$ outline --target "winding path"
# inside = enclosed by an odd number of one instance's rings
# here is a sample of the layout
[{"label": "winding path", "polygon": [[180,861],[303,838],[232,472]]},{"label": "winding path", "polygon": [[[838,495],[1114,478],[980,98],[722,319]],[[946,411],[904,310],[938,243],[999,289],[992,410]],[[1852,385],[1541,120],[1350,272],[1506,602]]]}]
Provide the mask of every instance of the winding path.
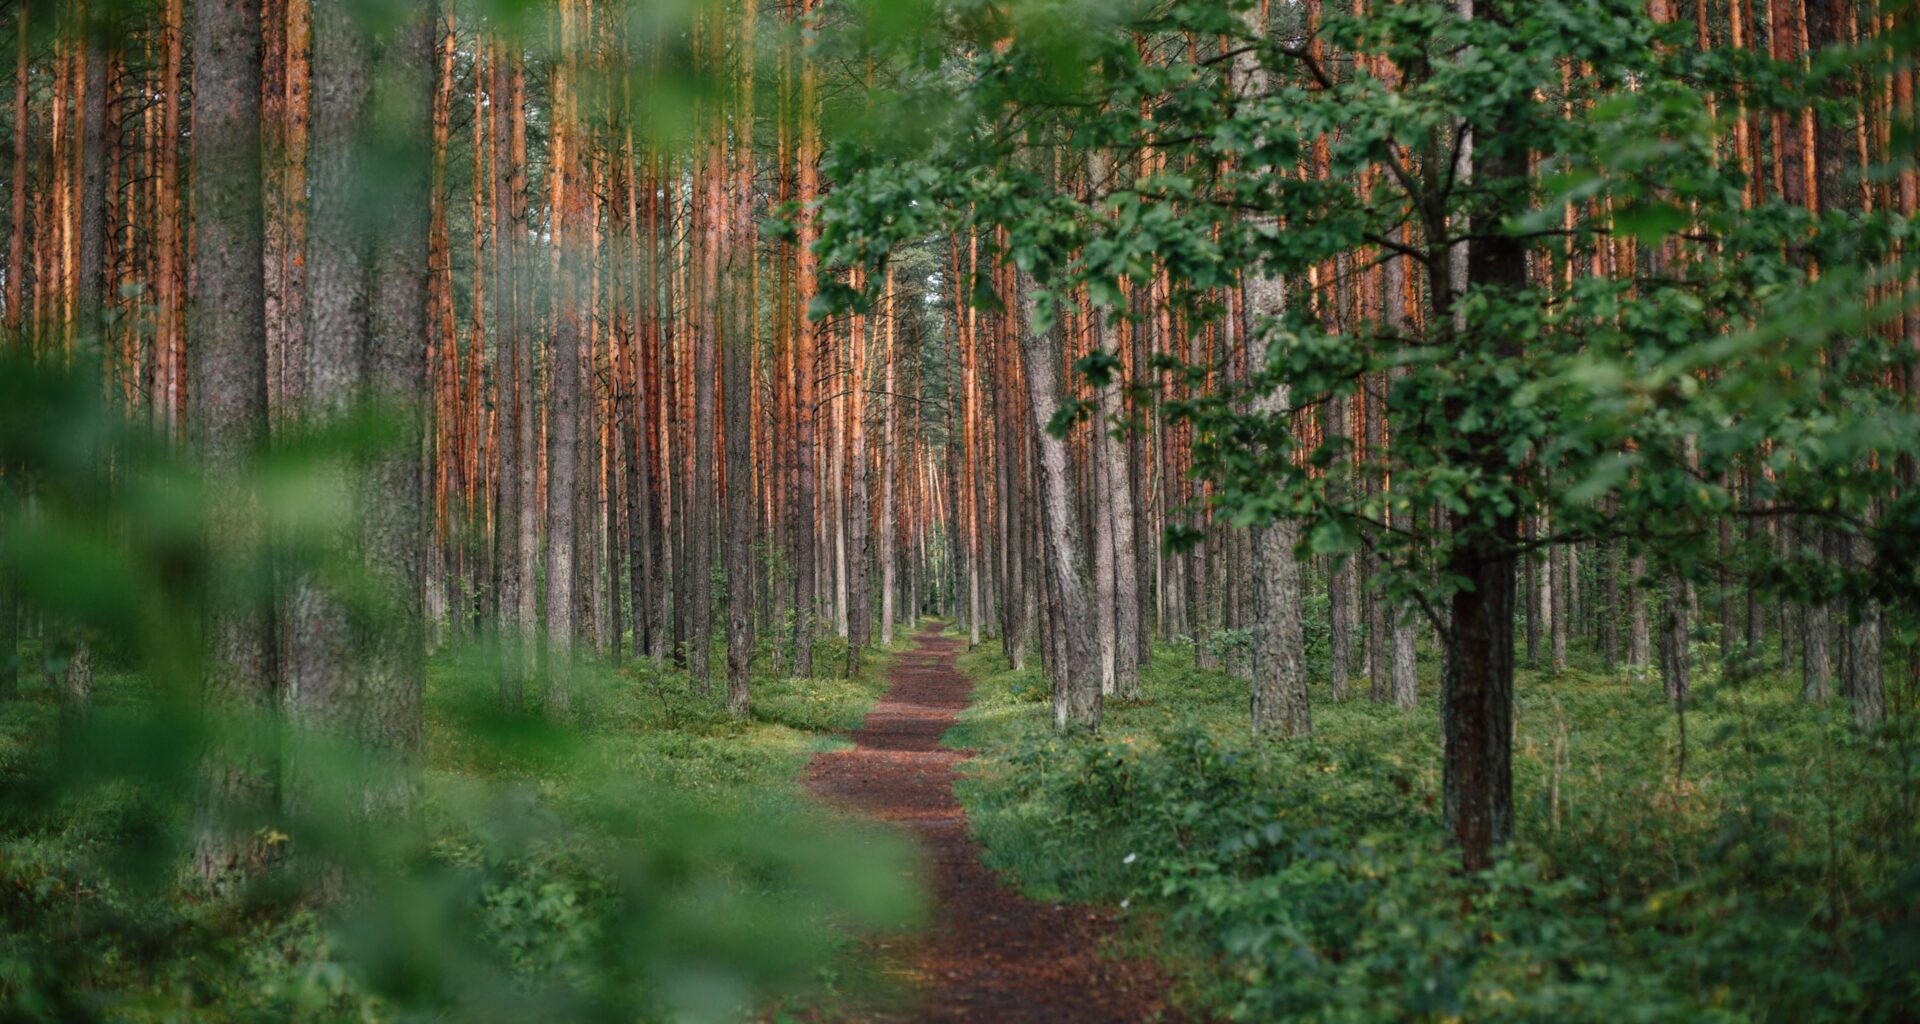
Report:
[{"label": "winding path", "polygon": [[854,748],[818,755],[807,768],[807,783],[818,793],[914,831],[932,869],[934,915],[929,929],[901,954],[898,969],[920,983],[923,999],[912,1020],[931,1022],[1048,1022],[1115,1022],[1179,1020],[1166,1004],[1164,980],[1151,965],[1095,955],[1114,925],[1105,915],[1084,908],[1036,903],[1001,887],[980,859],[965,816],[952,791],[955,766],[971,753],[942,748],[939,739],[968,704],[969,682],[954,667],[960,641],[940,635],[938,624],[930,624],[917,635],[917,647],[898,656],[890,673],[890,688],[851,738]]}]

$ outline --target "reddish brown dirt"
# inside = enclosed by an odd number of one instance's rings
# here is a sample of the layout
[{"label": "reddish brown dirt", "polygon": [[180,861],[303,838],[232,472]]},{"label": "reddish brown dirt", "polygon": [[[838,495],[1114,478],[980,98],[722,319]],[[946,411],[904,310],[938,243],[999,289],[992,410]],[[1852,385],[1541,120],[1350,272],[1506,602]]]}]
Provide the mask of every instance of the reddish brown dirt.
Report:
[{"label": "reddish brown dirt", "polygon": [[896,968],[920,984],[923,999],[912,1020],[931,1022],[1086,1022],[1173,1021],[1181,1018],[1166,1005],[1164,979],[1148,964],[1099,956],[1096,952],[1115,927],[1109,916],[1083,908],[1035,903],[1002,887],[981,861],[964,813],[953,794],[954,767],[971,753],[941,748],[940,738],[968,703],[969,682],[954,667],[959,640],[940,636],[936,625],[918,635],[918,647],[896,658],[887,692],[852,738],[855,748],[818,755],[808,767],[807,782],[816,792],[913,831],[924,850],[933,877],[934,915],[926,934],[909,945]]}]

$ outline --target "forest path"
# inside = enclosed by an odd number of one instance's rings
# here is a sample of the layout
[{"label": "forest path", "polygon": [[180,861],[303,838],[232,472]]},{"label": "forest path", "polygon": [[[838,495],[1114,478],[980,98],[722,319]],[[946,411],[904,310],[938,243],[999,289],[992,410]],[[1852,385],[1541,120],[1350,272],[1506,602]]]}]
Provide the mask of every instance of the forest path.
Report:
[{"label": "forest path", "polygon": [[815,792],[912,831],[932,866],[935,914],[928,930],[908,944],[891,967],[919,984],[922,998],[916,1013],[905,1019],[880,1013],[864,1019],[951,1022],[1123,1022],[1181,1019],[1166,1005],[1164,980],[1150,964],[1100,957],[1095,953],[1114,926],[1108,917],[1087,908],[1037,903],[1003,888],[984,865],[952,788],[956,765],[972,754],[941,747],[941,737],[969,702],[970,683],[954,665],[961,641],[941,635],[935,622],[917,634],[917,647],[898,656],[890,673],[890,688],[851,738],[854,748],[821,754],[810,763],[805,780]]}]

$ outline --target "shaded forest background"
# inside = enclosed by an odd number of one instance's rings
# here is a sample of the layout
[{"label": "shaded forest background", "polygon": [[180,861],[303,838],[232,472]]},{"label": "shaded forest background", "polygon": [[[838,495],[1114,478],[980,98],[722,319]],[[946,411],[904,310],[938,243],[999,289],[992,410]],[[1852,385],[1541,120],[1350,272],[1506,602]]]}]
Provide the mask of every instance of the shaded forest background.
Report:
[{"label": "shaded forest background", "polygon": [[[1389,815],[1419,878],[1460,878],[1621,935],[1617,903],[1694,887],[1676,935],[1710,932],[1726,893],[1765,893],[1819,966],[1801,1003],[1890,1016],[1914,987],[1914,748],[1920,355],[1913,5],[1827,0],[1508,4],[755,2],[352,3],[345,0],[14,0],[0,400],[0,692],[8,701],[8,835],[13,962],[0,990],[25,1016],[101,1015],[168,963],[167,1003],[333,1012],[363,997],[457,1013],[728,1014],[817,980],[844,934],[798,938],[844,911],[858,929],[898,923],[913,896],[871,881],[900,851],[845,837],[779,796],[808,743],[855,722],[904,626],[938,615],[1000,660],[977,665],[985,705],[1045,702],[1046,731],[1006,725],[970,799],[1017,878],[1112,902],[1146,891],[1063,870],[1085,852],[1150,856],[1163,913],[1192,922],[1215,966],[1280,950],[1342,964],[1356,937],[1331,933],[1356,904],[1282,927],[1240,901],[1254,881],[1320,862],[1380,899],[1429,909],[1469,900],[1458,891],[1374,892],[1377,861],[1322,850],[1389,827],[1352,807],[1341,837],[1290,848],[1243,808],[1330,764],[1371,779],[1336,792]],[[1673,850],[1616,849],[1576,866],[1559,843],[1570,740],[1561,694],[1596,750],[1596,793],[1637,792],[1688,840],[1750,851],[1738,875],[1646,868]],[[1252,1018],[1319,1005],[1268,1001],[1269,963],[1218,1001]],[[1552,961],[1548,974],[1659,957],[1612,946]],[[1696,1011],[1746,945],[1676,987]],[[1165,762],[1111,757],[1112,716]],[[235,944],[265,933],[286,945],[264,968]],[[104,948],[125,969],[79,972],[68,957]],[[1656,750],[1624,737],[1622,722],[1673,732]],[[1395,762],[1315,760],[1324,741]],[[204,940],[211,969],[157,948]],[[1426,738],[1354,722],[1428,722]],[[1155,831],[1175,804],[1204,818]],[[1620,892],[1576,884],[1621,869]]]}]

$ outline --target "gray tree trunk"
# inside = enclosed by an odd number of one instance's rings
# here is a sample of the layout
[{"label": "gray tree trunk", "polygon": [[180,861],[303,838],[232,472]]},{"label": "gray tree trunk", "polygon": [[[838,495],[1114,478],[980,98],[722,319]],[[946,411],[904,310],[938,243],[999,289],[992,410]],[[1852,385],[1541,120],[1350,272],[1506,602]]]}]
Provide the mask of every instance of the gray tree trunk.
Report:
[{"label": "gray tree trunk", "polygon": [[[726,482],[727,668],[727,710],[742,719],[749,713],[749,684],[753,657],[751,563],[755,509],[752,457],[750,370],[752,335],[745,296],[740,294],[730,305],[736,316],[723,342]],[[744,282],[736,282],[732,291],[745,292]]]},{"label": "gray tree trunk", "polygon": [[[301,415],[319,423],[340,423],[352,409],[369,343],[369,241],[376,209],[366,189],[369,140],[364,138],[371,42],[350,0],[318,0],[312,6],[312,56],[309,170],[310,212],[307,236],[308,338],[299,399]],[[318,574],[308,570],[295,577],[288,608],[287,705],[296,720],[309,727],[344,730],[351,710],[352,621],[342,597],[325,586]],[[325,486],[344,496],[354,490],[343,459],[324,468]],[[349,548],[346,522],[327,524],[332,542],[343,555]],[[207,165],[195,160],[196,175]]]},{"label": "gray tree trunk", "polygon": [[[1257,602],[1260,619],[1253,627],[1254,649],[1251,694],[1251,729],[1256,735],[1305,736],[1311,730],[1301,613],[1300,569],[1295,553],[1298,529],[1290,520],[1279,519],[1256,530],[1252,539],[1253,572],[1262,591]],[[1280,277],[1256,272],[1244,284],[1249,326],[1248,365],[1263,370],[1267,362],[1267,339],[1270,325],[1284,310],[1284,284]],[[1235,95],[1248,100],[1265,97],[1270,90],[1269,75],[1252,51],[1235,56],[1233,70]],[[1253,401],[1253,413],[1266,416],[1283,415],[1291,402],[1287,386],[1282,385]],[[1251,37],[1264,40],[1268,28],[1255,9],[1241,14]]]},{"label": "gray tree trunk", "polygon": [[694,394],[692,493],[687,524],[687,546],[684,564],[687,575],[687,665],[696,693],[707,694],[711,684],[712,597],[711,592],[713,522],[710,515],[716,510],[714,445],[717,432],[715,401],[720,295],[718,266],[720,230],[716,222],[722,209],[719,168],[709,167],[704,170],[707,200],[700,257],[708,310],[703,311],[694,338],[693,390]]},{"label": "gray tree trunk", "polygon": [[[1330,693],[1333,700],[1344,700],[1347,694],[1353,648],[1353,607],[1356,588],[1356,559],[1343,558],[1328,564],[1329,651]],[[1349,403],[1344,396],[1335,395],[1325,408],[1327,434],[1330,438],[1349,439],[1351,435],[1348,411]]]},{"label": "gray tree trunk", "polygon": [[881,643],[888,646],[893,642],[896,611],[896,593],[898,586],[898,554],[896,518],[896,466],[900,441],[895,349],[897,327],[898,304],[892,302],[892,281],[888,279],[887,338],[883,391],[883,431],[881,461],[881,501],[879,531],[879,559],[881,567]]},{"label": "gray tree trunk", "polygon": [[1677,578],[1669,582],[1663,605],[1663,615],[1660,636],[1661,678],[1666,699],[1676,707],[1684,707],[1690,700],[1690,667],[1689,619],[1692,585]]},{"label": "gray tree trunk", "polygon": [[[107,267],[105,257],[107,191],[106,186],[106,100],[109,56],[103,43],[108,26],[97,21],[83,25],[85,51],[84,94],[82,101],[82,187],[80,217],[78,320],[83,345],[90,348],[103,360],[108,349],[107,326],[104,318]],[[74,725],[85,719],[91,703],[93,677],[91,643],[83,628],[62,627],[70,634],[68,659],[61,686],[63,722]],[[97,7],[92,18],[101,19]],[[101,367],[110,372],[110,363]]]},{"label": "gray tree trunk", "polygon": [[1646,562],[1644,556],[1635,554],[1629,561],[1627,595],[1630,622],[1626,658],[1629,673],[1635,676],[1643,676],[1650,666],[1650,627],[1647,607],[1648,595],[1646,589]]},{"label": "gray tree trunk", "polygon": [[1118,659],[1116,634],[1117,626],[1113,524],[1110,487],[1108,482],[1104,423],[1095,422],[1092,427],[1093,463],[1087,467],[1088,485],[1087,511],[1091,518],[1094,597],[1102,692],[1105,697],[1113,697],[1115,687],[1115,664]]},{"label": "gray tree trunk", "polygon": [[[1879,726],[1886,718],[1882,649],[1882,620],[1878,604],[1870,598],[1856,600],[1846,631],[1846,641],[1849,647],[1846,693],[1852,705],[1856,725],[1864,730]],[[1871,542],[1859,535],[1841,538],[1847,548],[1852,569],[1861,569],[1872,556]]]},{"label": "gray tree trunk", "polygon": [[1054,663],[1053,720],[1056,730],[1078,729],[1098,730],[1102,712],[1098,651],[1093,635],[1094,620],[1086,554],[1082,546],[1082,526],[1073,495],[1065,441],[1046,430],[1062,403],[1059,352],[1051,332],[1043,333],[1033,328],[1040,299],[1037,287],[1023,275],[1020,283],[1024,317],[1021,333],[1023,361],[1039,458],[1042,522],[1052,603],[1051,629],[1061,645],[1059,659]]},{"label": "gray tree trunk", "polygon": [[870,637],[870,546],[871,498],[869,489],[865,394],[868,384],[866,377],[867,325],[864,316],[850,338],[848,417],[850,429],[848,443],[847,585],[845,594],[848,644],[848,677],[857,673],[860,656]]},{"label": "gray tree trunk", "polygon": [[512,158],[511,72],[505,50],[499,49],[492,64],[489,88],[490,110],[493,286],[497,402],[499,411],[495,518],[494,605],[498,641],[498,683],[502,707],[510,714],[521,710],[524,691],[525,644],[530,640],[522,614],[522,591],[532,583],[522,575],[521,523],[533,510],[522,502],[521,469],[530,462],[522,400],[530,377],[518,315],[518,283],[515,268],[518,237]]},{"label": "gray tree trunk", "polygon": [[[262,77],[262,39],[259,0],[200,0],[194,6],[192,120],[192,197],[196,235],[190,277],[195,334],[188,351],[189,429],[213,484],[210,532],[217,551],[244,551],[259,539],[256,500],[245,483],[250,461],[267,436],[267,378],[259,108]],[[215,572],[216,592],[208,624],[206,685],[210,704],[256,712],[267,705],[273,692],[269,609],[230,573]],[[196,825],[194,871],[203,882],[218,886],[252,858],[219,804],[236,804],[258,812],[269,793],[261,766],[217,753],[208,763],[208,800]]]},{"label": "gray tree trunk", "polygon": [[[1112,694],[1126,701],[1142,696],[1139,668],[1140,601],[1136,551],[1136,512],[1128,464],[1128,445],[1124,433],[1123,377],[1116,368],[1114,378],[1099,390],[1100,420],[1095,424],[1098,456],[1102,463],[1101,482],[1105,554],[1113,608],[1111,644],[1102,657],[1111,661]],[[1121,356],[1114,310],[1095,309],[1097,337],[1101,351],[1117,361]],[[1104,158],[1095,163],[1095,182],[1104,179]]]},{"label": "gray tree trunk", "polygon": [[420,751],[425,660],[422,608],[426,551],[430,539],[427,496],[420,467],[427,406],[427,261],[431,199],[431,154],[426,143],[432,129],[434,21],[428,0],[414,0],[405,19],[380,44],[374,67],[378,84],[370,100],[370,137],[383,154],[382,188],[372,191],[380,205],[375,223],[382,227],[373,251],[370,344],[363,370],[362,393],[381,410],[401,423],[400,440],[373,463],[360,516],[360,556],[374,583],[382,614],[373,616],[362,642],[358,711],[365,741],[400,758],[403,769],[382,775],[369,793],[367,806],[389,813],[411,807],[417,786],[414,763]]}]

